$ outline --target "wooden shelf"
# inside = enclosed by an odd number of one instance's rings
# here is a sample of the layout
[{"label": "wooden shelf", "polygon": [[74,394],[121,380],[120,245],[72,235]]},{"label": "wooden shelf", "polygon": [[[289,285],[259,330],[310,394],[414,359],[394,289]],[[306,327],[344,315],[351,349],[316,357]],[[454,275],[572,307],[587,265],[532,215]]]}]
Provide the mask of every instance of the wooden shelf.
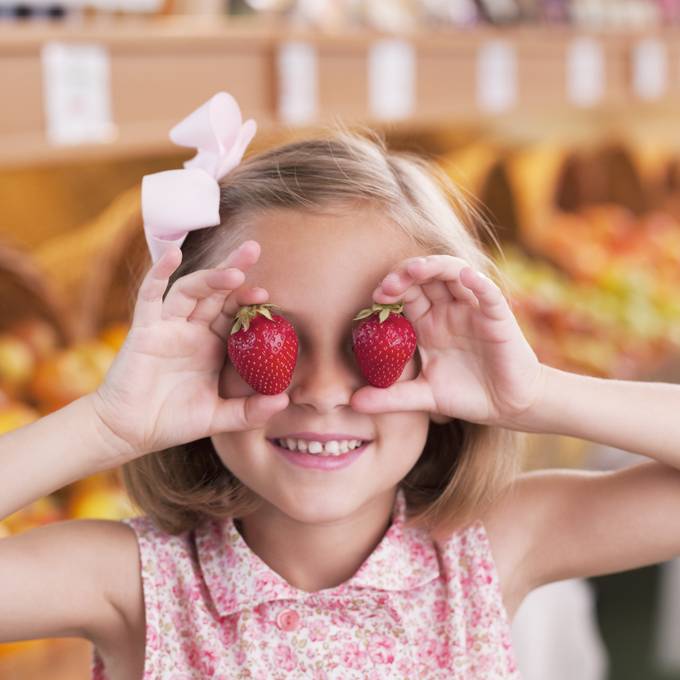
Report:
[{"label": "wooden shelf", "polygon": [[[412,113],[406,116],[380,117],[371,105],[368,61],[376,42],[394,37],[363,29],[340,33],[327,33],[229,18],[223,20],[168,16],[152,20],[53,26],[0,26],[0,91],[4,94],[0,115],[0,167],[106,157],[175,153],[178,149],[167,139],[169,129],[192,109],[220,89],[233,93],[246,117],[254,117],[263,133],[299,126],[295,121],[281,119],[279,101],[282,85],[279,58],[283,45],[294,42],[309,46],[314,54],[316,81],[315,116],[299,125],[327,123],[337,119],[374,125],[422,125],[479,123],[508,116],[627,109],[638,104],[651,104],[640,100],[633,87],[635,45],[651,37],[663,50],[667,65],[666,90],[652,105],[676,101],[680,92],[680,43],[677,31],[661,31],[653,36],[621,33],[576,33],[565,28],[531,27],[498,29],[489,27],[466,30],[417,31],[398,38],[413,50],[415,71]],[[52,42],[101,45],[109,56],[112,117],[117,131],[110,142],[74,146],[52,145],[47,139],[41,47]],[[601,58],[604,74],[600,94],[593,105],[577,107],[568,94],[567,60],[576,38],[588,37]],[[493,110],[483,106],[479,83],[481,53],[492,45],[503,49],[515,59],[512,101]]]}]

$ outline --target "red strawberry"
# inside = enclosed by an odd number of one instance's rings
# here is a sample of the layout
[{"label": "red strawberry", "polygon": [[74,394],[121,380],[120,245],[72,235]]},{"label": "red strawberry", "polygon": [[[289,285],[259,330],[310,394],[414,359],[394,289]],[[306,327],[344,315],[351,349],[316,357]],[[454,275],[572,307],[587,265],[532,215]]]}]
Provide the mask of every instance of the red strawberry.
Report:
[{"label": "red strawberry", "polygon": [[353,320],[363,320],[352,330],[353,347],[361,372],[370,384],[377,387],[388,387],[400,377],[404,368],[415,352],[417,342],[415,332],[410,322],[402,314],[403,302],[391,304],[373,304],[371,308],[362,309]]},{"label": "red strawberry", "polygon": [[241,307],[237,314],[227,342],[229,358],[242,379],[257,392],[270,395],[282,392],[289,386],[296,362],[298,350],[298,339],[294,328],[288,320],[277,314],[272,315],[269,309],[275,306],[271,304],[259,304]]}]

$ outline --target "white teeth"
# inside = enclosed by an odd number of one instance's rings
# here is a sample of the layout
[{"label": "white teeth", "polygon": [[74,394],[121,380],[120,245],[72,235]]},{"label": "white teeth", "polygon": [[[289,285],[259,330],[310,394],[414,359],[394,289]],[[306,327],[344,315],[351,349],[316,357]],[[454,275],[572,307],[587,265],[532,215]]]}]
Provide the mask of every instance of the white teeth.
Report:
[{"label": "white teeth", "polygon": [[345,440],[341,441],[333,440],[324,443],[317,441],[309,441],[298,439],[287,438],[276,440],[279,445],[291,450],[306,452],[313,455],[340,455],[357,448],[362,445],[362,440]]}]

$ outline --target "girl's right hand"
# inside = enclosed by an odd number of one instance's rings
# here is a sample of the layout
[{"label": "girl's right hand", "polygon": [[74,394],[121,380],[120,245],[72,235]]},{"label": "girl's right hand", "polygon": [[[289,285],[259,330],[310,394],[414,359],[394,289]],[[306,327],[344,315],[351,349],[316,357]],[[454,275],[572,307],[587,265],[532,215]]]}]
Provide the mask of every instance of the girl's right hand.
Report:
[{"label": "girl's right hand", "polygon": [[218,392],[218,380],[227,355],[227,340],[234,316],[241,305],[264,303],[269,295],[265,289],[241,287],[245,279],[243,271],[254,264],[260,256],[260,245],[255,241],[246,241],[215,268],[195,271],[176,280],[163,301],[163,296],[170,276],[180,264],[182,252],[173,246],[149,269],[139,289],[130,331],[102,383],[92,395],[94,406],[107,437],[113,444],[114,460],[107,460],[106,464],[119,465],[151,452],[225,432],[251,429],[261,426],[273,415],[288,406],[288,395],[284,393],[269,396],[257,394],[240,398],[222,399]]}]

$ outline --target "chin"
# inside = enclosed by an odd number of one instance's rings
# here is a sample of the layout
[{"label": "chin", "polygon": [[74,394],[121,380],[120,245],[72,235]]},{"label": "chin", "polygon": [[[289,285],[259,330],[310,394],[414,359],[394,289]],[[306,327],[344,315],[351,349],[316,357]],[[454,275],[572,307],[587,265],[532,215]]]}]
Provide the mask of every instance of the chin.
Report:
[{"label": "chin", "polygon": [[308,489],[308,492],[300,491],[294,497],[282,499],[282,503],[275,504],[278,509],[297,522],[308,524],[321,524],[332,523],[346,518],[358,509],[359,502],[354,500],[345,493],[335,493],[323,488]]}]

